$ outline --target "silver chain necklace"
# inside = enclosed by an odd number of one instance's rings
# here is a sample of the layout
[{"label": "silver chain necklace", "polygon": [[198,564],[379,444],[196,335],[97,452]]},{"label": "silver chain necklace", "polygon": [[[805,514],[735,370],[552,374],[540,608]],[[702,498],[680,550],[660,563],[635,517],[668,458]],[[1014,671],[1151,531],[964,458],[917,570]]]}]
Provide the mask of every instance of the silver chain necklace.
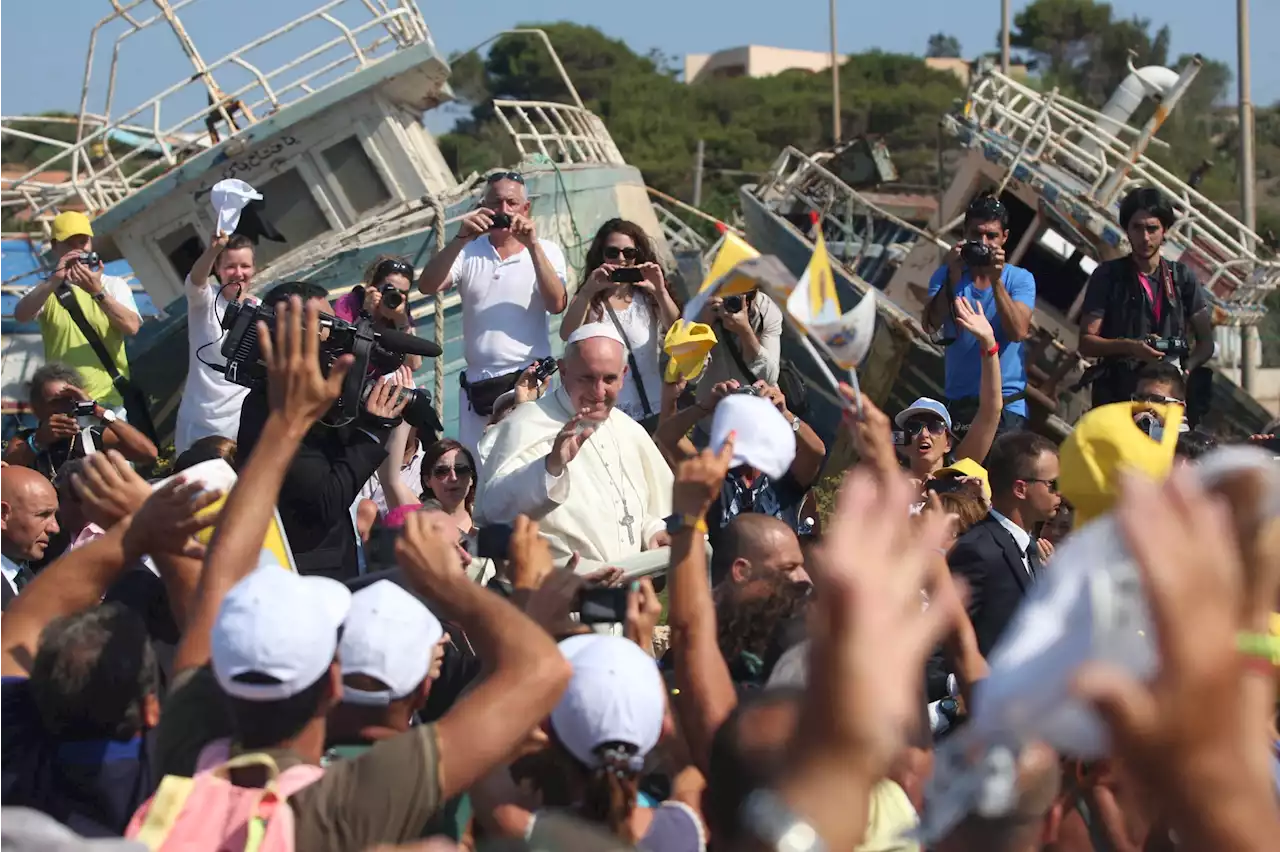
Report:
[{"label": "silver chain necklace", "polygon": [[[618,523],[626,528],[630,545],[634,545],[636,541],[634,528],[635,518],[631,515],[624,488],[620,487],[612,472],[612,468],[597,445],[592,442],[592,446],[603,466],[610,482],[619,496],[622,504],[623,516]],[[610,434],[611,440],[618,452],[618,457],[621,462],[621,449],[616,439]],[[624,466],[622,470],[623,480],[627,485],[632,486]]]}]

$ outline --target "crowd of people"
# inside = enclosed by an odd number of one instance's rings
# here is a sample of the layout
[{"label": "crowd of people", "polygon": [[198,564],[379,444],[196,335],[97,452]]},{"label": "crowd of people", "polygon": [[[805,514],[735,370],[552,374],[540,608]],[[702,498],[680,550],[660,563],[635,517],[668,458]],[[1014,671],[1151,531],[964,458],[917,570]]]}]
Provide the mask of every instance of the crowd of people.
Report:
[{"label": "crowd of people", "polygon": [[[150,482],[157,438],[132,408],[122,338],[136,330],[118,287],[95,271],[89,221],[64,212],[55,223],[56,271],[19,305],[45,327],[48,362],[32,379],[31,407],[39,425],[8,442],[0,484],[3,615],[0,619],[0,826],[5,848],[77,848],[124,835],[143,849],[566,849],[989,850],[1266,850],[1280,826],[1272,625],[1280,575],[1269,516],[1280,485],[1264,477],[1225,493],[1206,488],[1195,472],[1216,439],[1189,424],[1188,381],[1213,351],[1204,298],[1190,270],[1159,255],[1172,210],[1160,196],[1139,189],[1120,205],[1133,255],[1098,267],[1084,300],[1081,347],[1100,359],[1093,395],[1110,420],[1105,463],[1082,478],[1066,450],[1028,428],[1025,352],[1035,301],[1034,277],[1004,260],[1009,216],[997,198],[980,196],[965,213],[965,236],[934,275],[921,325],[947,341],[945,400],[923,398],[891,414],[842,386],[851,406],[839,428],[859,458],[823,512],[815,495],[829,455],[781,349],[783,311],[762,293],[712,299],[703,318],[717,339],[696,382],[671,377],[661,343],[681,308],[647,234],[633,222],[608,220],[593,237],[572,298],[563,250],[537,234],[521,174],[498,172],[451,242],[418,273],[403,258],[377,258],[361,285],[336,300],[307,282],[278,283],[262,296],[275,315],[257,326],[263,380],[242,388],[216,368],[226,306],[255,291],[254,244],[240,235],[216,233],[187,276],[190,360],[171,471]],[[1053,571],[1061,541],[1103,511],[1113,512],[1142,579],[1160,661],[1148,683],[1099,666],[1082,669],[1076,691],[1100,711],[1111,736],[1107,759],[1082,763],[1039,742],[1020,749],[1012,810],[968,814],[937,843],[918,837],[937,743],[963,729],[995,652],[1029,593]],[[411,291],[460,293],[465,344],[457,438],[409,421],[414,355],[396,369],[368,368],[358,415],[333,418],[356,358],[330,350],[326,316],[409,333]],[[216,460],[236,472],[229,490],[195,475]],[[562,313],[563,356],[552,359],[548,315]],[[265,546],[278,517],[290,558]],[[1066,483],[1091,477],[1098,489],[1077,499]],[[119,354],[112,370],[95,355],[107,343]],[[1121,474],[1128,456],[1155,479]]]}]

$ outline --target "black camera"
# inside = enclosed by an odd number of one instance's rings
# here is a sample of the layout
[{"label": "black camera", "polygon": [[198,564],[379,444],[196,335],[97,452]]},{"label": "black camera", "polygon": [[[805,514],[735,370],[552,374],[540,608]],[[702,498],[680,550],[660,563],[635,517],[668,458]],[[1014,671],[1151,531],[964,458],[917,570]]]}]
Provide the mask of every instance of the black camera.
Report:
[{"label": "black camera", "polygon": [[391,310],[397,310],[404,301],[405,295],[392,284],[388,283],[383,283],[379,288],[382,298],[382,304]]},{"label": "black camera", "polygon": [[960,255],[963,262],[971,267],[991,266],[994,258],[994,252],[992,247],[983,242],[973,241],[962,242]]},{"label": "black camera", "polygon": [[[360,405],[368,394],[368,386],[378,376],[395,371],[402,365],[406,354],[436,357],[442,352],[436,343],[397,331],[374,329],[371,319],[363,318],[355,325],[332,316],[320,316],[320,326],[329,332],[320,345],[320,362],[325,372],[341,355],[354,354],[355,361],[345,379],[340,397],[335,406],[338,421],[350,420],[358,414]],[[229,382],[251,388],[264,384],[267,376],[266,365],[261,359],[257,323],[261,320],[269,330],[274,328],[275,308],[253,299],[229,303],[220,323],[226,334],[220,351],[227,363],[221,369]],[[426,407],[432,411],[431,420],[416,423],[410,418],[417,416],[406,409],[404,418],[415,427],[440,429],[427,391],[421,390],[416,392],[426,396]],[[410,406],[414,412],[421,412],[423,405],[416,399]]]},{"label": "black camera", "polygon": [[[397,398],[407,398],[407,402],[401,413],[401,417],[420,432],[437,434],[443,431],[443,425],[435,411],[431,393],[425,389],[401,387]],[[360,391],[360,402],[365,403],[375,386],[375,382],[365,382]]]},{"label": "black camera", "polygon": [[760,389],[752,385],[743,385],[732,392],[735,394],[740,394],[756,396],[760,396],[761,394]]},{"label": "black camera", "polygon": [[548,356],[537,361],[535,365],[534,380],[540,384],[558,371],[558,363],[554,357]]},{"label": "black camera", "polygon": [[512,222],[512,218],[509,214],[501,213],[494,213],[491,218],[492,223],[489,230],[507,229],[511,227]]},{"label": "black camera", "polygon": [[1183,338],[1173,337],[1165,338],[1153,337],[1149,339],[1149,345],[1157,351],[1167,356],[1184,357],[1190,354],[1190,347],[1187,340]]},{"label": "black camera", "polygon": [[722,305],[723,309],[726,313],[735,314],[742,311],[745,306],[745,297],[741,295],[735,295],[724,298]]},{"label": "black camera", "polygon": [[621,283],[637,283],[643,280],[643,271],[636,267],[618,267],[611,272],[609,281]]},{"label": "black camera", "polygon": [[577,609],[579,613],[580,622],[584,624],[601,624],[626,623],[629,591],[625,585],[618,587],[599,587],[582,589],[577,600]]}]

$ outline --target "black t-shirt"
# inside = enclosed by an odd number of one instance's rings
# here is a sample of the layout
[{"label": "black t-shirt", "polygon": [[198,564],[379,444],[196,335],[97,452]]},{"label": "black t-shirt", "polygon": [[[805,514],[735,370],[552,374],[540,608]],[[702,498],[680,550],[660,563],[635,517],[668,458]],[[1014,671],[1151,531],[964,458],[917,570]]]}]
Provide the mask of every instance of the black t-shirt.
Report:
[{"label": "black t-shirt", "polygon": [[58,742],[45,733],[26,678],[7,677],[0,680],[0,794],[5,806],[29,807],[44,812],[84,837],[121,836],[137,808],[154,792],[157,780],[149,765],[149,735],[125,741],[105,740]]}]

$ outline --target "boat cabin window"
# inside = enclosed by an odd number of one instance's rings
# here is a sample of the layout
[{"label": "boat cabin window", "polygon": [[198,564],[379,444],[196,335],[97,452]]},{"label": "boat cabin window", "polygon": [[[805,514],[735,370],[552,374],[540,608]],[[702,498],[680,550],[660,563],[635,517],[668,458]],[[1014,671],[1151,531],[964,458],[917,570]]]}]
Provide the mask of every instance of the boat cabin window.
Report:
[{"label": "boat cabin window", "polygon": [[375,166],[357,138],[352,136],[322,151],[325,162],[356,214],[361,214],[390,200],[391,196]]},{"label": "boat cabin window", "polygon": [[204,242],[194,226],[190,224],[185,224],[159,238],[158,245],[179,278],[185,278],[205,249]]},{"label": "boat cabin window", "polygon": [[275,259],[330,230],[329,223],[306,182],[297,169],[290,169],[255,187],[264,197],[262,215],[286,238],[284,243],[267,240],[260,241],[255,252],[255,262],[259,269],[264,268]]}]

